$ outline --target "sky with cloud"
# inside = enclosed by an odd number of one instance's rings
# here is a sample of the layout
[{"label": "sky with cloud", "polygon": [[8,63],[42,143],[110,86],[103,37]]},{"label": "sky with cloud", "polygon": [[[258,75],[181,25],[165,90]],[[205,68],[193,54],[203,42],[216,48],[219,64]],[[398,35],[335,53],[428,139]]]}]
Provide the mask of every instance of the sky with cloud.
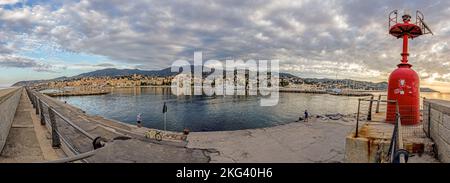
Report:
[{"label": "sky with cloud", "polygon": [[419,8],[425,15],[425,19],[435,34],[420,37],[410,42],[410,61],[420,76],[424,85],[441,89],[450,87],[450,18],[450,1],[410,0],[406,1],[378,0],[369,1],[355,0],[255,0],[251,1],[233,0],[136,0],[130,1],[114,0],[0,0],[0,85],[11,84],[20,80],[43,79],[76,75],[84,72],[113,67],[119,68],[158,69],[169,67],[175,60],[181,59],[192,60],[194,51],[202,51],[204,60],[211,59],[224,60],[228,58],[241,59],[279,59],[282,71],[305,77],[314,77],[347,78],[372,81],[386,81],[389,74],[400,61],[401,41],[389,35],[387,17],[388,13],[395,9],[402,10],[406,9],[413,13]]}]

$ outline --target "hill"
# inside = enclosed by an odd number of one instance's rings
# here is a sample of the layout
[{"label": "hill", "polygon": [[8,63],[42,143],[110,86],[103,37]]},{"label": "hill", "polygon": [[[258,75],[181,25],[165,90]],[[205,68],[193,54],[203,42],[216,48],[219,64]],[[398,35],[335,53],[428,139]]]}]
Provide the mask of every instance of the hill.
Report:
[{"label": "hill", "polygon": [[105,77],[110,76],[108,77],[125,76],[137,74],[135,75],[155,76],[161,76],[159,77],[171,76],[176,74],[178,73],[173,72],[172,73],[170,68],[168,68],[160,70],[154,70],[150,71],[135,69],[123,69],[107,68],[109,69],[104,69],[90,72],[81,74],[73,77],[72,78],[93,77]]},{"label": "hill", "polygon": [[[25,86],[38,83],[42,83],[46,82],[68,80],[77,79],[85,77],[111,77],[128,76],[136,74],[137,75],[149,76],[162,77],[172,76],[178,74],[177,72],[171,72],[171,68],[167,68],[160,70],[150,70],[128,69],[124,69],[108,68],[106,69],[98,70],[90,72],[80,74],[75,76],[69,77],[60,77],[48,80],[41,80],[21,81],[14,84],[13,86]],[[298,83],[313,84],[331,87],[345,86],[353,88],[362,88],[366,89],[379,90],[387,90],[387,82],[374,83],[372,82],[351,80],[349,79],[329,79],[325,78],[321,79],[313,78],[301,78],[296,76],[289,73],[279,73],[280,78],[284,78],[288,80],[292,83]],[[421,88],[421,92],[433,92],[435,91],[428,88]],[[191,70],[193,71],[195,67],[191,66]]]}]

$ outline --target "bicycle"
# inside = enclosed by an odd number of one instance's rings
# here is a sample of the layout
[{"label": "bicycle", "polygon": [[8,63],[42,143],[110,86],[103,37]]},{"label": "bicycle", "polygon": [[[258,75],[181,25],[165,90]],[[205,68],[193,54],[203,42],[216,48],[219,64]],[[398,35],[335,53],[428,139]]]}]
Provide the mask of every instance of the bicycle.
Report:
[{"label": "bicycle", "polygon": [[146,138],[156,139],[158,141],[162,141],[162,136],[163,136],[162,132],[158,130],[151,129],[149,130],[144,134]]}]

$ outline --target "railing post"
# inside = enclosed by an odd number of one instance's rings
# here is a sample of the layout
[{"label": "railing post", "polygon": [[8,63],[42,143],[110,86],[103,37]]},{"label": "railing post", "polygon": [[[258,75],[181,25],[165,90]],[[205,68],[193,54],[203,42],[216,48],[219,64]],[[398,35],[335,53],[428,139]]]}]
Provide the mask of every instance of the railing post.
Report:
[{"label": "railing post", "polygon": [[59,148],[61,144],[60,141],[59,136],[57,132],[56,116],[54,111],[52,107],[48,106],[48,111],[50,119],[52,131],[52,147],[55,148]]},{"label": "railing post", "polygon": [[381,93],[378,97],[378,99],[376,109],[376,113],[379,113],[379,108],[381,100],[381,95],[382,97]]},{"label": "railing post", "polygon": [[30,98],[30,100],[32,104],[33,108],[35,108],[35,99],[33,94]]},{"label": "railing post", "polygon": [[39,114],[41,110],[40,107],[41,107],[40,103],[40,99],[38,98],[37,97],[36,103],[35,114],[38,115]]},{"label": "railing post", "polygon": [[429,103],[428,108],[428,134],[427,134],[430,139],[431,137],[431,103]]},{"label": "railing post", "polygon": [[42,101],[39,99],[40,116],[40,121],[41,125],[45,125],[46,124],[45,119],[44,111],[43,108]]},{"label": "railing post", "polygon": [[33,103],[33,107],[36,108],[37,108],[37,102],[36,104],[37,97],[35,94],[33,98],[34,99]]},{"label": "railing post", "polygon": [[357,116],[356,123],[355,138],[359,137],[358,136],[358,132],[359,124],[359,120],[360,106],[361,99],[358,99],[358,107]]},{"label": "railing post", "polygon": [[374,96],[372,94],[369,104],[368,114],[367,119],[369,121],[373,120],[372,119],[372,109]]}]

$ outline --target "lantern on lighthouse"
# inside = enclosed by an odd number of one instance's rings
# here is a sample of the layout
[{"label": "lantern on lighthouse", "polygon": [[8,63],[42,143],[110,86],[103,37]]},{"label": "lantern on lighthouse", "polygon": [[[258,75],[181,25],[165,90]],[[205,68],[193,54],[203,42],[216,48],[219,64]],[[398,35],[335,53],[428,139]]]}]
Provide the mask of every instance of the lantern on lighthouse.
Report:
[{"label": "lantern on lighthouse", "polygon": [[401,23],[397,23],[398,14],[396,9],[389,14],[389,34],[399,39],[403,39],[403,49],[401,63],[396,66],[399,67],[390,74],[388,85],[388,100],[394,100],[398,103],[388,103],[386,115],[386,121],[391,123],[395,122],[397,109],[398,104],[398,111],[400,115],[402,125],[414,125],[420,123],[420,80],[418,75],[412,68],[411,70],[412,65],[408,63],[408,43],[409,39],[413,39],[425,34],[433,33],[431,31],[425,23],[423,14],[419,11],[416,12],[416,23],[411,23],[411,17],[407,12],[401,17],[402,21]]}]

